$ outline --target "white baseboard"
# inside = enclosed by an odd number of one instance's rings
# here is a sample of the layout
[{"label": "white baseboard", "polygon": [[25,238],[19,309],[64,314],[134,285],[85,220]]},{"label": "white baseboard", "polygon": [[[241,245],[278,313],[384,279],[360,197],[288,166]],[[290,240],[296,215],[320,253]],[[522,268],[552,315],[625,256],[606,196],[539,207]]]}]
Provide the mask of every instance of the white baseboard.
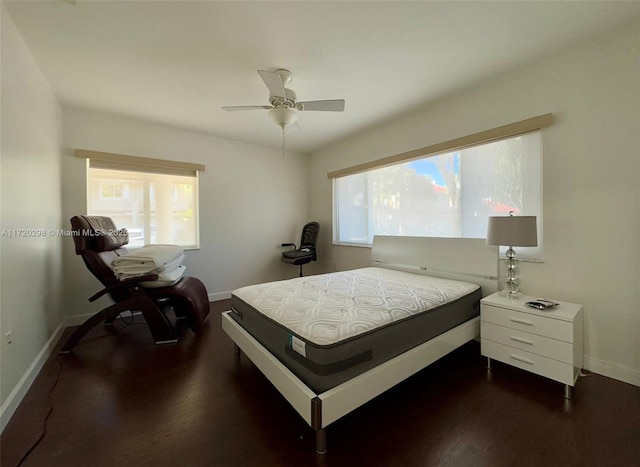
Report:
[{"label": "white baseboard", "polygon": [[[78,326],[80,325],[95,313],[86,313],[88,314],[75,315],[67,317],[64,324],[67,327]],[[225,291],[223,292],[208,294],[208,298],[209,302],[219,301],[231,298],[232,291]]]},{"label": "white baseboard", "polygon": [[208,298],[210,302],[223,300],[232,298],[231,297],[232,291],[227,291],[223,292],[216,293],[210,294],[208,294]]},{"label": "white baseboard", "polygon": [[640,371],[625,367],[620,366],[589,357],[584,356],[584,368],[594,373],[640,387]]},{"label": "white baseboard", "polygon": [[59,325],[45,344],[34,360],[25,372],[0,408],[0,433],[4,430],[8,423],[41,370],[44,364],[51,354],[53,349],[57,343],[63,332],[66,328],[65,321]]},{"label": "white baseboard", "polygon": [[89,313],[85,314],[79,315],[74,315],[66,318],[64,323],[65,327],[69,327],[78,326],[82,324],[89,318],[95,314],[96,313]]}]

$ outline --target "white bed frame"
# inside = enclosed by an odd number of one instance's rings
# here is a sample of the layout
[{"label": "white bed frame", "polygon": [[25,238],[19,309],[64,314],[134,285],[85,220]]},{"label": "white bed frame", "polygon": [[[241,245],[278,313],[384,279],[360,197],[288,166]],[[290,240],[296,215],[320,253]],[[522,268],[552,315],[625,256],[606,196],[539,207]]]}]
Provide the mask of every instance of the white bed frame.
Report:
[{"label": "white bed frame", "polygon": [[[261,371],[316,433],[316,451],[322,455],[326,450],[326,427],[340,418],[479,335],[479,317],[470,320],[428,341],[321,394],[317,394],[308,387],[234,320],[225,312],[222,316],[222,328],[234,342]],[[483,297],[497,290],[497,268],[498,260],[497,247],[486,246],[484,239],[438,238],[375,236],[372,251],[372,265],[435,276],[470,281],[482,286]]]}]

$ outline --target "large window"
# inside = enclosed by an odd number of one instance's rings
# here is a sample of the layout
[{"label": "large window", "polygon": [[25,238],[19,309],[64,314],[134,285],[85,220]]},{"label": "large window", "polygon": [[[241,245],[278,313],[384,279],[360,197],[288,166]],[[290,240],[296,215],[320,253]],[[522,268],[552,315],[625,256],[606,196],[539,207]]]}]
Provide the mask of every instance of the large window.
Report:
[{"label": "large window", "polygon": [[117,226],[126,228],[129,232],[129,245],[134,247],[149,244],[174,244],[189,248],[197,248],[199,244],[198,209],[198,170],[169,169],[128,165],[120,163],[89,159],[87,171],[87,211],[89,215],[97,215],[111,217]]},{"label": "large window", "polygon": [[[334,244],[371,245],[374,235],[424,236],[447,237],[486,238],[488,216],[507,215],[511,210],[517,215],[533,215],[538,217],[539,241],[541,245],[541,131],[534,131],[505,139],[350,175],[334,178]],[[528,249],[530,254],[540,250]]]}]

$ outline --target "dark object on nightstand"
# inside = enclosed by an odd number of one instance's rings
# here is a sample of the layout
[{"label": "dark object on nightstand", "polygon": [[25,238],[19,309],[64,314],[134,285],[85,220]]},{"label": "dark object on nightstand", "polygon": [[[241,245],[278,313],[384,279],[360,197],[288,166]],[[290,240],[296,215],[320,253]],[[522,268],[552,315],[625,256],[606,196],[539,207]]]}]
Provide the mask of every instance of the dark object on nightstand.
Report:
[{"label": "dark object on nightstand", "polygon": [[529,301],[525,302],[524,304],[532,308],[534,308],[540,310],[545,310],[550,309],[557,306],[559,304],[558,303],[542,299],[535,299],[537,300]]},{"label": "dark object on nightstand", "polygon": [[89,299],[90,303],[108,293],[114,304],[98,312],[88,319],[67,339],[60,352],[69,353],[87,332],[100,322],[112,323],[120,313],[127,311],[135,312],[139,311],[144,317],[156,344],[177,343],[177,333],[168,311],[172,309],[178,319],[184,319],[190,328],[196,333],[201,332],[210,307],[207,290],[199,279],[192,277],[183,277],[177,282],[170,286],[155,288],[144,288],[139,283],[158,279],[156,274],[150,274],[119,281],[110,267],[111,261],[127,253],[122,247],[128,243],[128,232],[124,229],[117,229],[112,219],[108,217],[79,215],[71,219],[76,254],[81,255],[87,267],[105,287]]},{"label": "dark object on nightstand", "polygon": [[303,227],[299,249],[294,243],[282,243],[281,247],[293,247],[294,249],[282,253],[281,261],[291,264],[298,265],[300,268],[299,276],[303,278],[302,265],[317,260],[316,247],[319,231],[319,223],[315,222],[309,222]]}]

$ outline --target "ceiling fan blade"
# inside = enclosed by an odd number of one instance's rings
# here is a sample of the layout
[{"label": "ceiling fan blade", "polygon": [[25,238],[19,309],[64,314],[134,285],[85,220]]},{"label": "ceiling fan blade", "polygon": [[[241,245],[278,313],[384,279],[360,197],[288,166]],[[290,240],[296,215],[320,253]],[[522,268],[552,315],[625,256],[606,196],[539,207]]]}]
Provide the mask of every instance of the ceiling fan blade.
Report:
[{"label": "ceiling fan blade", "polygon": [[262,79],[269,90],[272,96],[285,97],[284,85],[280,74],[263,70],[257,70]]},{"label": "ceiling fan blade", "polygon": [[273,109],[272,108],[271,106],[262,105],[264,106],[256,105],[254,106],[224,106],[220,107],[224,110],[229,112],[234,111],[257,110],[269,109]]},{"label": "ceiling fan blade", "polygon": [[295,105],[297,109],[303,111],[333,111],[340,112],[344,111],[345,103],[344,99],[339,99],[335,100],[327,100],[313,101],[299,102]]}]

